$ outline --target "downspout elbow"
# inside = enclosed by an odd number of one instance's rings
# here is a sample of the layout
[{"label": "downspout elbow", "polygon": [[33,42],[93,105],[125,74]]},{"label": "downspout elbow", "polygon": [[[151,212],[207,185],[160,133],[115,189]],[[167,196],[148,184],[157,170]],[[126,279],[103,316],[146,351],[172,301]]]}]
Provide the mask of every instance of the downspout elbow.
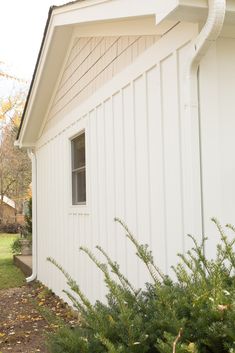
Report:
[{"label": "downspout elbow", "polygon": [[201,31],[197,37],[193,44],[193,50],[190,62],[190,71],[197,71],[198,67],[203,56],[205,55],[211,44],[217,40],[220,34],[223,27],[225,17],[226,9],[226,0],[208,0],[208,15],[207,20]]}]

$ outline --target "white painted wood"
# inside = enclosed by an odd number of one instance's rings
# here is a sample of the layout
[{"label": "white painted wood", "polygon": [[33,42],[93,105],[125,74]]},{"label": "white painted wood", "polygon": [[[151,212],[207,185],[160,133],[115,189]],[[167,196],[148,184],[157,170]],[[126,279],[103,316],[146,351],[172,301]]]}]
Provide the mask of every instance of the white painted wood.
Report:
[{"label": "white painted wood", "polygon": [[[186,216],[194,221],[195,217],[190,206],[190,197],[185,198],[184,179],[184,165],[188,163],[190,141],[184,138],[186,124],[180,124],[181,110],[183,110],[184,92],[184,75],[189,47],[188,43],[198,30],[196,26],[182,24],[156,43],[153,37],[140,38],[137,42],[138,37],[118,39],[116,48],[120,53],[128,48],[131,43],[138,43],[135,53],[126,51],[126,55],[119,61],[122,67],[127,65],[126,69],[110,78],[106,86],[102,87],[105,77],[97,85],[98,92],[74,110],[74,102],[67,104],[68,113],[62,119],[54,120],[54,126],[42,135],[38,142],[36,151],[38,162],[38,188],[40,196],[38,200],[39,248],[39,279],[60,295],[65,286],[63,278],[54,267],[45,261],[46,256],[52,256],[80,283],[81,287],[91,300],[104,297],[106,291],[102,275],[85,255],[77,250],[82,245],[88,246],[95,253],[100,261],[104,258],[95,249],[95,245],[101,245],[115,261],[119,263],[121,269],[136,287],[142,286],[149,277],[142,263],[137,259],[133,245],[126,239],[125,233],[119,224],[112,222],[115,215],[123,220],[141,243],[149,243],[158,265],[165,272],[169,272],[170,267],[176,260],[176,252],[185,250],[184,233]],[[87,204],[73,207],[71,203],[71,167],[70,140],[85,127],[86,137],[87,189]],[[76,47],[84,47],[85,38],[82,43],[78,39],[73,47],[68,67],[70,67],[79,51]],[[101,50],[108,49],[113,38],[106,38],[103,42]],[[137,55],[136,61],[131,61]]]},{"label": "white painted wood", "polygon": [[[162,271],[167,272],[166,261],[166,244],[165,240],[166,234],[166,230],[165,213],[166,209],[165,198],[165,173],[163,159],[164,161],[163,148],[163,136],[162,107],[161,74],[159,64],[152,67],[146,74],[147,85],[148,123],[148,139],[149,161],[149,168],[150,208],[150,222],[151,248],[153,249],[157,265],[161,267]],[[155,146],[154,149],[150,146]]]},{"label": "white painted wood", "polygon": [[[59,114],[64,113],[64,109],[76,99],[76,104],[80,104],[90,96],[97,90],[135,60],[143,51],[155,43],[159,37],[153,36],[125,36],[119,37],[99,37],[74,39],[74,46],[73,46],[59,86],[57,92],[54,96],[54,103],[52,108],[47,117],[47,124],[45,127],[45,131],[49,129],[51,125],[55,125]],[[133,49],[137,46],[137,50]]]},{"label": "white painted wood", "polygon": [[136,19],[132,19],[119,21],[115,21],[115,25],[114,27],[113,22],[109,21],[97,23],[82,24],[75,27],[74,34],[78,37],[96,36],[98,32],[102,36],[123,36],[130,35],[128,36],[139,35],[156,35],[161,36],[172,28],[178,21],[164,21],[161,25],[156,26],[156,21],[155,16],[149,16]]},{"label": "white painted wood", "polygon": [[187,70],[188,61],[187,60],[187,54],[190,49],[190,43],[185,43],[187,44],[178,50],[178,90],[179,88],[178,103],[179,113],[178,118],[178,122],[180,129],[180,141],[181,159],[179,162],[181,166],[181,182],[182,202],[181,207],[183,211],[182,214],[182,225],[183,229],[181,242],[184,249],[186,250],[192,247],[192,242],[189,237],[185,237],[185,234],[192,234],[192,224],[193,224],[194,234],[200,241],[201,237],[201,211],[198,213],[194,208],[194,198],[195,192],[194,188],[193,175],[196,174],[193,164],[193,159],[194,153],[192,150],[192,146],[191,142],[194,135],[198,138],[197,132],[195,133],[192,122],[188,117],[187,112],[187,106],[185,106],[186,97],[188,92],[186,90],[187,85],[185,79],[185,73]]},{"label": "white painted wood", "polygon": [[115,177],[114,168],[115,164],[114,155],[114,130],[113,126],[114,124],[113,120],[112,103],[112,98],[110,98],[104,102],[104,134],[105,138],[104,142],[105,158],[105,182],[106,186],[105,191],[106,191],[105,196],[103,200],[105,205],[106,210],[105,214],[106,220],[106,248],[111,258],[116,258],[117,238],[115,234],[114,221],[116,214],[116,199],[114,191],[115,189]]},{"label": "white painted wood", "polygon": [[[100,244],[99,221],[99,215],[101,211],[98,204],[98,196],[99,184],[97,175],[98,165],[98,154],[97,131],[97,123],[98,125],[96,110],[92,110],[89,115],[90,137],[90,141],[92,142],[90,146],[90,166],[91,164],[90,174],[97,177],[91,178],[91,204],[92,212],[89,216],[91,219],[91,233],[88,235],[91,240],[90,244],[90,248],[93,250],[95,246]],[[92,295],[93,300],[96,296],[101,297],[102,286],[96,285],[102,280],[102,276],[95,267],[93,264],[92,269],[92,286],[94,293]]]},{"label": "white painted wood", "polygon": [[235,119],[234,121],[235,112],[234,104],[235,96],[234,90],[235,78],[235,41],[229,34],[224,38],[225,33],[209,51],[201,63],[200,72],[200,89],[201,111],[201,126],[203,181],[203,199],[205,226],[205,232],[209,239],[206,249],[208,256],[214,256],[216,242],[220,239],[218,233],[210,220],[211,217],[215,217],[224,225],[227,223],[235,224],[234,217],[235,208],[234,203],[235,192],[234,194],[235,163],[234,152],[235,145],[234,137]]},{"label": "white painted wood", "polygon": [[[135,34],[153,34],[154,30],[153,20],[155,19],[156,23],[156,30],[157,34],[163,36],[176,25],[181,22],[204,23],[208,10],[208,5],[206,0],[149,0],[145,3],[140,1],[130,0],[127,3],[126,0],[97,0],[72,3],[52,9],[49,14],[48,22],[43,40],[32,86],[30,90],[30,94],[25,111],[24,118],[19,138],[17,144],[21,147],[35,147],[36,141],[40,135],[42,126],[48,106],[50,103],[54,88],[60,73],[62,63],[64,62],[71,38],[76,30],[73,28],[77,26],[83,27],[83,25],[90,28],[92,22],[93,32],[97,28],[101,34],[87,31],[87,35],[102,35],[107,36],[108,26],[111,24],[115,29],[116,20],[119,24],[120,31],[113,31],[108,35],[131,35],[130,26],[130,21],[139,21],[139,26],[135,22],[135,28],[141,28],[141,32],[135,30]],[[234,25],[235,21],[235,9],[234,0],[227,0],[225,23],[228,25]],[[91,92],[91,87],[85,89],[87,97]],[[82,91],[81,98],[86,94]],[[100,77],[96,80],[100,81]]]},{"label": "white painted wood", "polygon": [[[114,94],[118,90],[120,86],[124,86],[137,77],[150,67],[154,66],[155,63],[160,61],[166,57],[169,52],[173,52],[182,45],[181,43],[187,42],[189,35],[192,37],[197,35],[198,31],[198,26],[194,24],[182,24],[184,23],[178,25],[171,31],[156,43],[145,51],[142,58],[136,58],[135,65],[131,65],[126,68],[119,74],[114,76],[112,80],[108,82],[103,86],[88,100],[81,104],[77,104],[76,100],[72,102],[59,114],[57,123],[52,125],[48,131],[43,134],[39,141],[39,146],[51,139],[51,136],[55,136],[63,130],[65,126],[70,126],[77,118],[78,115],[80,120],[82,115],[91,110],[102,101],[104,101],[111,93]],[[66,122],[62,121],[66,118]]]},{"label": "white painted wood", "polygon": [[[180,166],[179,134],[178,111],[178,89],[177,85],[178,81],[177,72],[176,54],[173,54],[161,62],[162,82],[162,118],[163,128],[164,170],[165,184],[166,224],[165,243],[166,241],[166,267],[168,270],[170,265],[169,261],[175,263],[176,261],[176,249],[182,249],[182,244],[176,244],[181,241],[182,223],[182,218],[181,214],[182,210],[181,203],[182,197],[180,188],[181,186],[180,179],[181,173]],[[174,234],[178,234],[180,238],[176,239]],[[171,104],[169,104],[169,97],[171,97]],[[175,198],[171,198],[173,194]]]},{"label": "white painted wood", "polygon": [[[114,142],[114,159],[115,163],[114,167],[115,177],[115,210],[116,214],[115,216],[121,219],[125,219],[125,192],[126,184],[125,186],[124,167],[124,155],[125,151],[123,131],[123,101],[122,92],[118,91],[112,98],[112,110],[113,116]],[[117,240],[116,247],[116,258],[118,259],[122,258],[121,265],[121,270],[126,272],[127,264],[127,259],[126,244],[125,237],[120,227],[117,227],[116,234]]]},{"label": "white painted wood", "polygon": [[76,6],[69,6],[66,8],[59,8],[54,11],[53,26],[75,25],[74,24],[109,20],[124,19],[142,16],[155,15],[157,8],[155,0],[148,0],[148,3],[137,2],[134,0],[128,0],[128,4],[123,0],[117,0],[115,1],[103,0],[101,1],[87,1],[81,4],[76,4]]},{"label": "white painted wood", "polygon": [[[140,243],[150,243],[150,238],[149,217],[150,213],[149,204],[149,182],[148,177],[149,173],[148,156],[147,125],[147,117],[146,94],[146,87],[145,74],[136,79],[133,83],[134,108],[135,120],[135,138],[136,160],[136,170],[135,168],[136,176],[136,207],[137,217],[136,221],[137,225],[137,231],[136,235]],[[139,266],[139,282],[141,283],[144,277],[144,270],[142,263]]]},{"label": "white painted wood", "polygon": [[[135,113],[133,91],[133,83],[132,83],[123,88],[122,92],[123,98],[123,121],[124,143],[125,148],[124,161],[125,185],[125,219],[128,219],[128,226],[133,233],[137,235],[137,193],[136,170],[136,144],[135,121]],[[133,283],[137,288],[138,284],[138,272],[133,273],[133,267],[137,269],[138,261],[134,252],[129,242],[126,242],[127,252],[127,275],[133,277]]]}]

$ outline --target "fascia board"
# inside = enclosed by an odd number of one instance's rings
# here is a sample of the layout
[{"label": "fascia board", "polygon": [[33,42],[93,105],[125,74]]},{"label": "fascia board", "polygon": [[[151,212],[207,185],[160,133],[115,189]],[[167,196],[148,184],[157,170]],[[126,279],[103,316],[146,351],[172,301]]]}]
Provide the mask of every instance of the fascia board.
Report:
[{"label": "fascia board", "polygon": [[[146,1],[126,0],[91,0],[81,2],[81,4],[74,5],[74,4],[65,8],[58,8],[53,11],[53,22],[55,26],[87,24],[97,22],[111,21],[125,18],[127,19],[144,16],[155,15],[156,17],[156,25],[166,20],[176,21],[197,22],[203,22],[206,18],[208,10],[208,4],[207,0],[150,0]],[[227,14],[226,18],[233,22],[233,15],[235,16],[235,0],[227,0]]]},{"label": "fascia board", "polygon": [[204,20],[206,16],[207,12],[207,0],[177,0],[165,1],[163,0],[159,8],[156,13],[156,22],[159,23],[166,20],[174,20],[190,22],[191,21],[196,22]]},{"label": "fascia board", "polygon": [[44,33],[44,38],[42,39],[41,48],[39,52],[38,61],[36,64],[34,76],[32,79],[30,90],[27,98],[26,103],[23,114],[23,119],[21,123],[20,130],[18,134],[17,139],[15,142],[15,145],[21,147],[25,144],[24,139],[25,141],[25,135],[28,124],[29,119],[31,115],[33,101],[39,84],[42,73],[44,63],[46,62],[46,58],[48,50],[53,34],[53,30],[51,20],[51,7],[48,16],[48,27],[46,26]]},{"label": "fascia board", "polygon": [[27,108],[25,112],[25,116],[18,141],[17,143],[22,146],[33,146],[38,136],[40,130],[40,126],[42,122],[47,109],[54,86],[58,77],[58,73],[63,64],[64,55],[70,43],[70,39],[73,31],[72,27],[67,26],[66,28],[55,28],[50,34],[43,50],[41,54],[36,75],[28,102]]},{"label": "fascia board", "polygon": [[54,25],[58,26],[67,25],[74,25],[83,23],[87,23],[99,21],[109,21],[118,19],[129,18],[144,16],[155,14],[158,2],[157,0],[140,1],[132,0],[105,0],[93,2],[86,1],[75,7],[74,5],[68,6],[67,10],[63,12],[63,9],[56,9],[53,13],[53,20]]},{"label": "fascia board", "polygon": [[[164,2],[159,6],[161,6],[156,13],[156,22],[161,24],[161,21],[170,20],[175,21],[196,22],[201,23],[205,21],[207,17],[208,11],[208,4],[207,0],[172,0],[172,2],[165,1],[165,6]],[[235,24],[235,0],[227,0],[226,13],[225,20],[225,24]]]},{"label": "fascia board", "polygon": [[136,19],[137,18],[126,20],[126,19],[111,21],[99,22],[87,24],[80,24],[75,27],[74,32],[75,37],[85,37],[96,36],[98,32],[98,34],[103,37],[108,36],[126,36],[147,35],[153,35],[160,36],[171,29],[172,27],[176,25],[177,21],[167,21],[167,20],[156,26],[155,15],[147,16]]}]

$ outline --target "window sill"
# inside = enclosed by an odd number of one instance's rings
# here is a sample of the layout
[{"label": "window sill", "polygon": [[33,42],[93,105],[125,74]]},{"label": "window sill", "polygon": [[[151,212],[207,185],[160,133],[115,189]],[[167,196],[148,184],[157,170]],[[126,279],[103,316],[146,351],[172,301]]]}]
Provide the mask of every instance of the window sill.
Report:
[{"label": "window sill", "polygon": [[69,208],[68,214],[70,215],[74,215],[89,216],[90,214],[90,210],[89,210],[87,205],[71,205]]}]

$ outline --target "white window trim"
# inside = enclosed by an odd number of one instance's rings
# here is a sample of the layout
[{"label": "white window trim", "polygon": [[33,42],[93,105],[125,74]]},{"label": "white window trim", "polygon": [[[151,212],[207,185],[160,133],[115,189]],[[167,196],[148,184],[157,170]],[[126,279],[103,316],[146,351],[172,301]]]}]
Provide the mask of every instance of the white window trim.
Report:
[{"label": "white window trim", "polygon": [[[68,213],[70,214],[74,214],[89,215],[90,213],[90,204],[89,200],[90,198],[89,191],[89,187],[88,187],[90,179],[89,175],[89,171],[88,148],[88,141],[89,139],[88,130],[84,123],[78,128],[77,128],[75,133],[75,127],[73,127],[73,131],[70,130],[70,132],[67,136],[68,150],[67,156],[68,155],[67,175],[68,175],[67,181],[68,189]],[[82,133],[85,133],[85,146],[86,168],[86,203],[74,204],[73,205],[72,188],[72,151],[71,146],[73,138],[74,139]]]},{"label": "white window trim", "polygon": [[[78,199],[76,198],[78,197],[74,197],[74,192],[76,195],[77,189],[77,185],[75,186],[76,190],[76,192],[73,188],[73,179],[74,173],[76,176],[78,172],[82,170],[85,171],[85,181],[86,179],[86,163],[87,159],[86,144],[86,132],[87,131],[83,130],[81,132],[72,139],[71,140],[71,168],[72,186],[72,204],[76,206],[82,205],[86,205],[87,201],[87,186],[85,182],[85,201],[77,202],[74,203],[74,198]],[[85,165],[79,168],[74,168],[74,141],[82,135],[84,135],[85,141]]]}]

